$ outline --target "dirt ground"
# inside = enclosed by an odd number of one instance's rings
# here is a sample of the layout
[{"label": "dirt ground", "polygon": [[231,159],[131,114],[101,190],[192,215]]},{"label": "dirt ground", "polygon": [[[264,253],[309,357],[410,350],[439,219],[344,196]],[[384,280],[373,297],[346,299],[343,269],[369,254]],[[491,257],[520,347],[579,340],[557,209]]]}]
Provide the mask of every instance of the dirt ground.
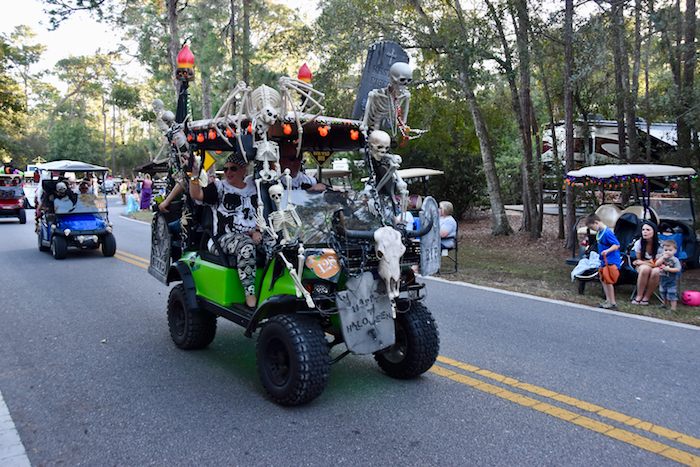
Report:
[{"label": "dirt ground", "polygon": [[[584,295],[578,294],[578,281],[571,282],[570,273],[574,266],[566,265],[566,259],[572,257],[572,250],[564,248],[565,242],[558,238],[558,216],[544,215],[542,238],[534,239],[524,232],[519,232],[523,215],[515,211],[508,211],[508,218],[511,226],[516,233],[507,237],[492,237],[490,212],[482,212],[459,222],[458,272],[453,274],[441,273],[440,277],[449,280],[458,280],[481,285],[593,306],[597,306],[604,298],[600,282],[587,282]],[[659,301],[653,300],[649,306],[632,305],[630,301],[634,289],[633,285],[616,286],[616,295],[619,311],[686,323],[700,326],[700,307],[692,307],[679,304],[676,312],[657,307]],[[700,290],[700,269],[683,271],[680,290]],[[443,257],[443,269],[449,269],[449,261]]]}]

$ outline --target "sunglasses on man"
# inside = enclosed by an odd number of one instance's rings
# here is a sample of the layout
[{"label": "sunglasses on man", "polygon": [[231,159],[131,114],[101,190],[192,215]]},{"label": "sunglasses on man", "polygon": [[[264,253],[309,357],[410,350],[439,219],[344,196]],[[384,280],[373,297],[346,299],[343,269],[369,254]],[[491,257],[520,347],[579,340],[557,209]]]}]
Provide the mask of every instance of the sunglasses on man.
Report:
[{"label": "sunglasses on man", "polygon": [[224,166],[223,169],[224,173],[228,172],[229,170],[235,173],[236,172],[238,171],[238,166],[233,165],[235,166]]}]

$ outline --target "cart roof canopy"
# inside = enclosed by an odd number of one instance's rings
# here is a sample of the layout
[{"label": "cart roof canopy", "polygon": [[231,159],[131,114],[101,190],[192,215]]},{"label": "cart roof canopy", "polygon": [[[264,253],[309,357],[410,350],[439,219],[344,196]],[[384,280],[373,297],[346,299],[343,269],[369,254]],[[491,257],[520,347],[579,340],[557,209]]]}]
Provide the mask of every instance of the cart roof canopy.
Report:
[{"label": "cart roof canopy", "polygon": [[566,177],[573,178],[584,178],[605,179],[618,177],[639,176],[643,176],[647,178],[657,178],[681,176],[693,176],[697,172],[692,168],[667,165],[645,164],[624,164],[620,165],[607,165],[586,167],[582,169],[568,172]]},{"label": "cart roof canopy", "polygon": [[407,168],[397,170],[397,174],[399,174],[402,179],[406,179],[436,175],[441,175],[445,173],[440,170],[431,169],[427,168]]},{"label": "cart roof canopy", "polygon": [[65,160],[59,160],[38,165],[37,167],[42,170],[58,172],[106,172],[110,169],[104,167],[93,165],[85,162]]}]

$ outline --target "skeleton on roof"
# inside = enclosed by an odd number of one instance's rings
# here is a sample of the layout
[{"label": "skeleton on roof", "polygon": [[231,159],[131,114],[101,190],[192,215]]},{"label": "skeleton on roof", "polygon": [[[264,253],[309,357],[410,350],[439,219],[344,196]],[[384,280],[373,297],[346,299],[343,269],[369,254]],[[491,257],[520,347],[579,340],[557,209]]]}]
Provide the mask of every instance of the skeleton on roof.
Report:
[{"label": "skeleton on roof", "polygon": [[[255,180],[258,198],[258,203],[255,218],[260,229],[268,232],[278,241],[277,231],[282,229],[283,235],[282,243],[287,243],[291,240],[287,228],[299,225],[300,222],[294,206],[288,203],[287,209],[271,213],[269,226],[264,216],[264,206],[261,194],[261,182],[273,184],[281,179],[279,156],[279,147],[277,142],[268,140],[267,134],[270,127],[278,122],[282,122],[291,111],[298,135],[297,158],[302,147],[303,127],[300,121],[300,114],[311,114],[304,124],[314,121],[325,109],[321,104],[324,94],[314,89],[310,84],[295,78],[281,77],[279,81],[279,91],[265,85],[260,86],[254,90],[243,82],[238,82],[214,118],[214,128],[218,135],[232,147],[235,147],[229,138],[235,137],[245,161],[249,161],[241,137],[243,131],[249,131],[253,136],[253,145],[256,150],[255,160],[262,164]],[[303,288],[299,279],[303,262],[303,245],[298,247],[299,265],[297,272],[281,253],[280,254],[295,282],[298,296],[304,296],[310,308],[314,306],[309,293]],[[273,185],[271,194],[275,203],[282,198],[279,185]],[[300,106],[296,105],[291,91],[295,91],[303,98]],[[249,128],[242,129],[243,120],[249,120]]]},{"label": "skeleton on roof", "polygon": [[[302,143],[303,129],[299,118],[301,113],[316,113],[304,123],[312,121],[325,110],[321,103],[324,95],[313,88],[310,84],[295,78],[281,77],[279,81],[279,91],[265,85],[260,86],[254,90],[243,82],[238,82],[214,118],[217,123],[215,130],[221,138],[233,147],[232,143],[227,135],[235,135],[245,160],[249,161],[241,139],[242,131],[248,130],[253,134],[256,151],[255,160],[261,163],[261,168],[256,179],[258,198],[257,220],[260,228],[269,229],[264,223],[263,206],[260,186],[262,182],[271,183],[277,182],[281,177],[279,158],[279,148],[276,142],[268,140],[267,135],[269,128],[277,122],[282,122],[289,112],[293,112],[298,135],[297,156],[300,152]],[[291,91],[295,91],[302,96],[303,102],[298,109]],[[242,130],[241,126],[244,119],[250,120],[249,128]],[[234,113],[237,101],[240,104],[234,118],[230,118]]]},{"label": "skeleton on roof", "polygon": [[361,128],[366,138],[369,131],[380,129],[383,120],[387,120],[393,136],[397,134],[398,129],[407,138],[409,129],[406,124],[409,110],[410,94],[406,87],[412,80],[412,71],[408,63],[398,62],[391,66],[389,74],[391,82],[386,88],[376,89],[369,92]]}]

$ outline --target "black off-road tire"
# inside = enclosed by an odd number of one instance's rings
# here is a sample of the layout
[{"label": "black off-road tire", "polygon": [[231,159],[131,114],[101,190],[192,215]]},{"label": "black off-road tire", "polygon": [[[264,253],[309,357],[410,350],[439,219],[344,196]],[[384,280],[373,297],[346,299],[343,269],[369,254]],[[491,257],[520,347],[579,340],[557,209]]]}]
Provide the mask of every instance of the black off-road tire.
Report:
[{"label": "black off-road tire", "polygon": [[308,403],[322,393],[328,382],[330,370],[329,348],[320,325],[314,318],[300,315],[278,315],[271,318],[262,328],[257,343],[257,360],[259,374],[264,387],[272,400],[280,405],[293,406]]},{"label": "black off-road tire", "polygon": [[106,257],[112,257],[116,252],[117,247],[116,244],[116,239],[112,233],[106,233],[102,239],[102,246],[101,244],[103,255]]},{"label": "black off-road tire", "polygon": [[58,260],[63,259],[67,257],[67,242],[66,238],[56,235],[51,239],[51,252],[54,258]]},{"label": "black off-road tire", "polygon": [[206,347],[213,341],[216,331],[216,315],[204,310],[190,308],[187,302],[184,286],[179,284],[171,290],[168,301],[168,321],[170,333],[173,341],[178,348],[186,350],[201,349]]},{"label": "black off-road tire", "polygon": [[18,217],[20,225],[21,224],[26,224],[26,213],[24,209],[20,209],[18,213]]},{"label": "black off-road tire", "polygon": [[406,313],[398,313],[395,323],[396,331],[396,343],[389,348],[376,353],[375,358],[379,365],[389,376],[399,379],[410,379],[418,376],[428,370],[434,363],[439,353],[439,336],[435,321],[429,310],[422,303],[414,302]]}]

